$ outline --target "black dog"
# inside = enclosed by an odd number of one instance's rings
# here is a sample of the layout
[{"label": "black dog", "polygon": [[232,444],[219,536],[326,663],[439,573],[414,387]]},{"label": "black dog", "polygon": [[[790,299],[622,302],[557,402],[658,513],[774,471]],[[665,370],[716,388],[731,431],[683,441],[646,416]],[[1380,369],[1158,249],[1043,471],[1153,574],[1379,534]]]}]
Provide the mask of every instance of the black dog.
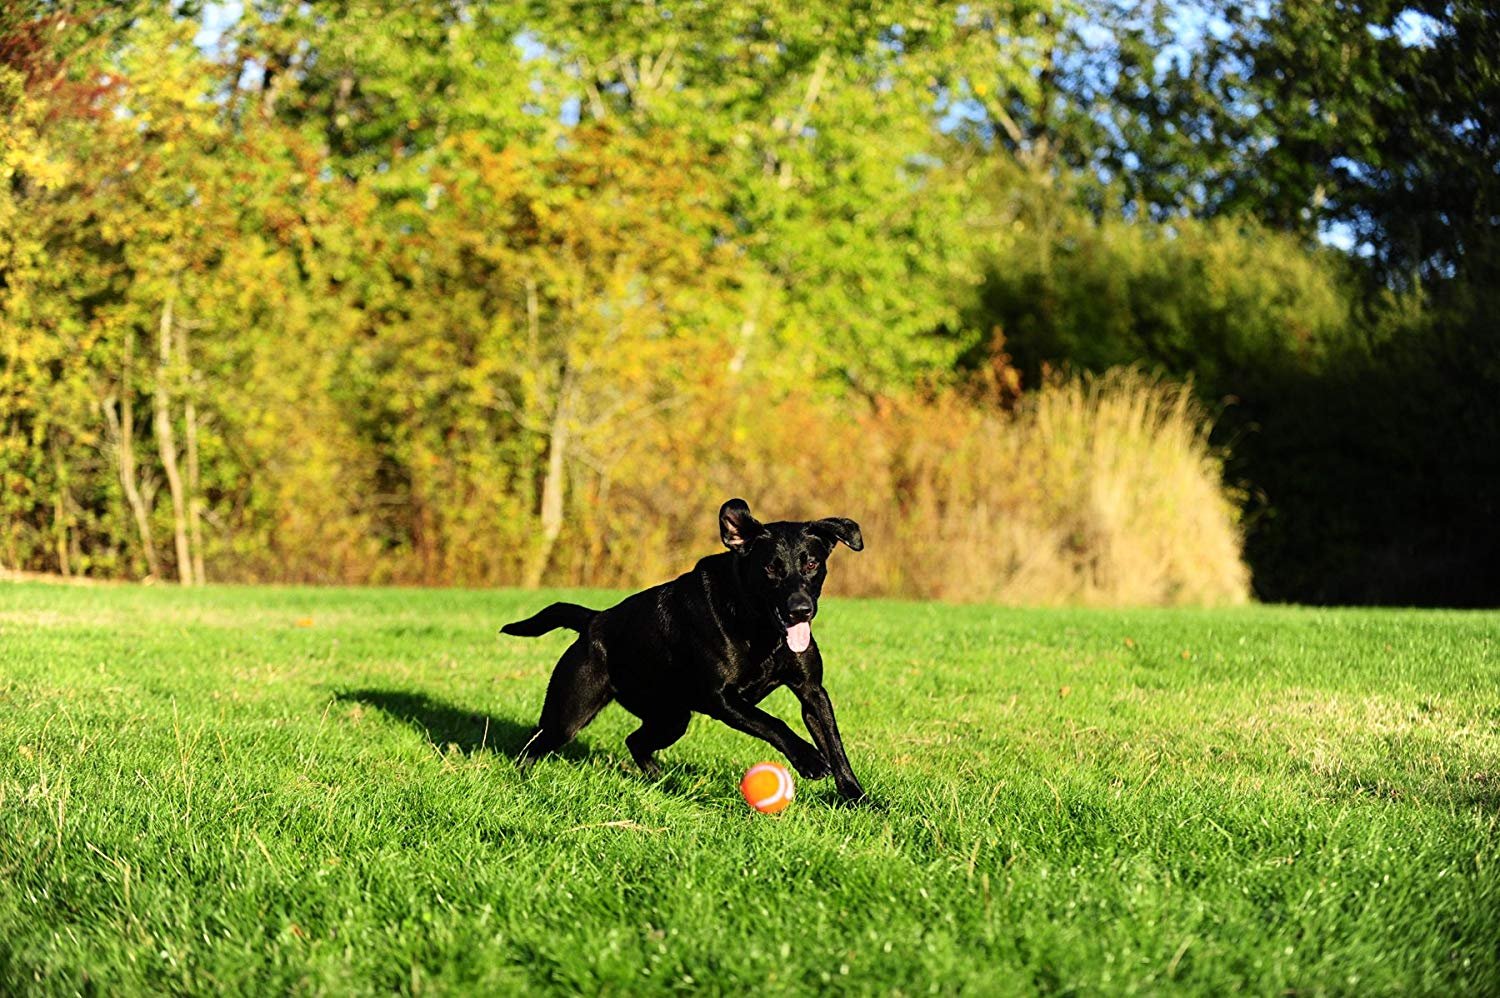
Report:
[{"label": "black dog", "polygon": [[[701,712],[776,746],[805,779],[820,779],[832,774],[841,796],[857,800],[865,795],[848,762],[822,678],[822,661],[810,627],[826,572],[825,562],[839,540],[856,552],[864,547],[858,524],[843,518],[761,524],[742,499],[726,501],[719,513],[720,535],[729,552],[703,557],[690,572],[600,611],[568,603],[554,603],[531,618],[506,625],[501,632],[530,638],[564,626],[581,635],[563,653],[550,680],[538,727],[522,754],[523,766],[569,742],[613,698],[643,722],[625,741],[635,761],[648,775],[660,773],[652,754],[674,743],[686,732],[692,711]],[[773,690],[783,684],[795,692],[816,747],[797,735],[787,724],[756,706]]]}]

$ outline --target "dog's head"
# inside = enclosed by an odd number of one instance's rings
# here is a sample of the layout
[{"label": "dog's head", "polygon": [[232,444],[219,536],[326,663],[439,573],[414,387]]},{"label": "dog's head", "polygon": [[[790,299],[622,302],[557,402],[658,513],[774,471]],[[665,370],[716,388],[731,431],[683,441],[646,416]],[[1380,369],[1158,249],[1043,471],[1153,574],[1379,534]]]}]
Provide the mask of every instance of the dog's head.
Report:
[{"label": "dog's head", "polygon": [[735,556],[739,574],[747,593],[785,630],[787,646],[796,654],[805,651],[811,643],[811,622],[817,612],[817,604],[826,575],[826,561],[839,541],[856,551],[862,550],[863,542],[859,526],[851,519],[834,517],[811,521],[761,523],[752,516],[748,504],[737,498],[724,503],[718,516],[722,541]]}]

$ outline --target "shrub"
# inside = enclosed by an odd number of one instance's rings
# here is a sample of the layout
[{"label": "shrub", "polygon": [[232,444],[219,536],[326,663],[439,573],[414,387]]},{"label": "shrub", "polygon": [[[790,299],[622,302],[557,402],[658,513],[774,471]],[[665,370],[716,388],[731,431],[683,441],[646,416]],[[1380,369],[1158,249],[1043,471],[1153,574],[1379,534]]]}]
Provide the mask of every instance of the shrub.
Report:
[{"label": "shrub", "polygon": [[1207,445],[1208,425],[1188,386],[1162,381],[1131,368],[1053,381],[1008,413],[951,392],[879,402],[858,418],[829,401],[797,396],[741,413],[739,422],[695,421],[701,451],[693,458],[640,463],[621,462],[644,473],[593,487],[569,539],[571,554],[552,582],[645,585],[690,567],[690,558],[717,548],[712,511],[727,497],[741,494],[762,516],[787,519],[846,514],[860,521],[869,544],[865,553],[839,559],[833,587],[841,593],[1041,604],[1219,604],[1243,602],[1248,592],[1234,497],[1223,490],[1221,457]]}]

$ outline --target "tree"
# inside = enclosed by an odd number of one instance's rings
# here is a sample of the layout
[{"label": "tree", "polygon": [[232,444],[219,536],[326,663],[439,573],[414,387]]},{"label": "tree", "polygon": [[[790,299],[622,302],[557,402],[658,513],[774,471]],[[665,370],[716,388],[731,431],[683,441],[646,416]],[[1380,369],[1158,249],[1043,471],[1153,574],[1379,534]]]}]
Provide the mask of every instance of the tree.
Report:
[{"label": "tree", "polygon": [[[1264,7],[1237,3],[1163,6],[1122,33],[1118,52],[1120,74],[1111,91],[1116,140],[1105,161],[1143,212],[1156,217],[1245,213],[1309,239],[1328,230],[1344,232],[1388,285],[1407,288],[1460,275],[1469,261],[1491,258],[1500,216],[1500,178],[1491,167],[1500,157],[1500,135],[1488,124],[1500,118],[1500,17],[1489,3],[1370,0],[1332,4],[1307,0],[1282,0]],[[1204,24],[1202,43],[1186,49],[1170,35],[1188,19]]]},{"label": "tree", "polygon": [[539,45],[539,106],[548,118],[580,117],[638,131],[669,129],[713,157],[725,176],[726,213],[765,281],[747,299],[739,324],[738,367],[870,393],[946,369],[970,340],[956,304],[976,279],[969,254],[963,192],[964,151],[940,132],[941,105],[964,72],[1000,73],[1017,82],[1033,70],[1038,56],[1023,44],[999,45],[1007,29],[1024,35],[1032,26],[1008,4],[790,4],[748,0],[734,3],[598,4],[532,4],[529,23]]},{"label": "tree", "polygon": [[109,101],[120,87],[99,69],[114,40],[109,29],[125,19],[129,10],[84,3],[60,9],[48,4],[16,4],[0,12],[0,509],[5,521],[3,559],[24,568],[38,548],[50,549],[54,565],[66,575],[90,567],[77,532],[89,515],[86,467],[73,456],[89,452],[98,438],[89,388],[99,339],[88,310],[69,307],[76,297],[92,305],[108,299],[107,276],[97,268],[81,274],[73,265],[88,258],[92,233],[78,228],[77,198],[88,182],[77,166],[76,145],[111,127]]}]

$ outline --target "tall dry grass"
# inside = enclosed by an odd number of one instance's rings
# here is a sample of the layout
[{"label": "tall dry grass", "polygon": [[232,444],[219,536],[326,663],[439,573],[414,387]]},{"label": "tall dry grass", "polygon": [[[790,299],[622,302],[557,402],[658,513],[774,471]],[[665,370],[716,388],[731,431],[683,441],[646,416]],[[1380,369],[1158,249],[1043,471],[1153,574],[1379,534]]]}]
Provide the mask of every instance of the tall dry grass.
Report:
[{"label": "tall dry grass", "polygon": [[[1126,369],[1048,383],[1007,411],[952,390],[865,403],[801,391],[772,396],[726,374],[694,395],[651,410],[582,456],[569,483],[566,521],[542,581],[551,584],[639,587],[669,579],[720,547],[715,516],[721,502],[739,495],[765,520],[847,515],[862,523],[865,552],[837,556],[830,592],[1024,604],[1147,605],[1238,603],[1249,594],[1234,499],[1222,486],[1222,459],[1208,446],[1208,422],[1188,388]],[[250,535],[233,560],[214,563],[214,577],[251,581],[384,582],[502,586],[519,584],[538,529],[527,471],[477,440],[455,439],[451,454],[426,454],[409,480],[378,496],[369,453],[339,434],[336,412],[312,427],[266,426],[263,449],[278,456],[262,465],[255,494],[277,526],[269,548]]]},{"label": "tall dry grass", "polygon": [[1222,459],[1208,445],[1209,423],[1187,387],[1124,369],[1049,383],[1008,413],[952,394],[882,403],[859,417],[811,398],[786,398],[774,406],[751,406],[729,420],[706,411],[676,426],[677,444],[699,449],[693,459],[646,433],[631,476],[592,490],[584,505],[597,513],[577,518],[551,581],[640,585],[666,578],[716,546],[714,511],[730,495],[744,496],[761,516],[772,519],[844,515],[860,520],[867,540],[865,553],[839,557],[832,589],[842,593],[1027,604],[1156,605],[1240,603],[1249,597],[1236,504],[1222,485]]}]

